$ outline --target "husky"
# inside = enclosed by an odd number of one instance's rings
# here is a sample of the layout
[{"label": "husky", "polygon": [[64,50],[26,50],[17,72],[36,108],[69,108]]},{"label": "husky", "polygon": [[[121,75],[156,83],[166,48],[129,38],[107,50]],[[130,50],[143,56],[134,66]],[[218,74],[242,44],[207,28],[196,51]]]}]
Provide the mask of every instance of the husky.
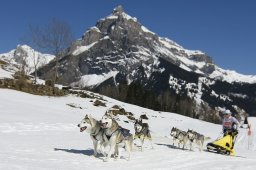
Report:
[{"label": "husky", "polygon": [[203,149],[204,142],[205,140],[209,140],[210,139],[209,137],[205,137],[205,136],[196,132],[192,130],[188,129],[187,133],[190,144],[190,150],[194,150],[192,148],[192,144],[194,143],[199,146],[199,150],[202,151]]},{"label": "husky", "polygon": [[100,125],[100,122],[96,120],[90,116],[86,115],[82,120],[80,124],[78,124],[79,129],[80,127],[80,132],[87,131],[85,132],[89,133],[91,138],[93,142],[94,150],[94,156],[97,157],[97,155],[100,151],[104,156],[105,154],[102,147],[105,146],[104,140],[103,133],[104,132]]},{"label": "husky", "polygon": [[184,149],[189,139],[188,140],[187,132],[181,130],[175,127],[174,126],[171,130],[171,133],[170,134],[173,138],[173,147],[174,145],[174,141],[176,141],[177,139],[178,143],[178,147],[180,148],[180,144],[183,144],[183,149]]},{"label": "husky", "polygon": [[111,115],[107,114],[106,114],[102,117],[101,122],[101,126],[104,130],[104,140],[107,141],[107,145],[110,146],[108,153],[104,160],[105,162],[109,161],[112,154],[116,155],[116,159],[120,159],[119,148],[124,147],[125,147],[125,149],[128,153],[129,155],[127,160],[130,160],[131,151],[133,146],[133,135],[128,132],[130,131],[119,126],[117,122],[113,119]]},{"label": "husky", "polygon": [[150,132],[148,123],[142,123],[142,121],[140,120],[136,120],[134,125],[135,131],[134,141],[136,139],[140,139],[141,143],[141,151],[143,151],[143,147],[144,141],[146,139],[148,139],[150,142],[152,150],[153,148],[151,133]]}]

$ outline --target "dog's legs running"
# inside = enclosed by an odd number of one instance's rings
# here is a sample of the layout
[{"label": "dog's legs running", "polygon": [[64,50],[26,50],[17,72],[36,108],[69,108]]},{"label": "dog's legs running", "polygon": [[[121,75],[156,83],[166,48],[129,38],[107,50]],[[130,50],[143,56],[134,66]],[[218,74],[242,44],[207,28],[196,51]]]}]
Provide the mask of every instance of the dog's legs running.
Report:
[{"label": "dog's legs running", "polygon": [[204,143],[200,142],[200,153],[203,149],[203,144]]},{"label": "dog's legs running", "polygon": [[128,153],[128,157],[127,160],[130,161],[131,153],[133,141],[130,142],[128,139],[126,142],[125,140],[125,149]]},{"label": "dog's legs running", "polygon": [[185,149],[186,141],[183,141],[183,149]]},{"label": "dog's legs running", "polygon": [[113,137],[110,142],[110,148],[106,158],[105,157],[104,162],[108,162],[109,161],[111,156],[114,152],[116,148],[116,139],[117,138]]},{"label": "dog's legs running", "polygon": [[154,149],[153,145],[152,138],[149,139],[151,145],[151,149]]},{"label": "dog's legs running", "polygon": [[190,141],[190,151],[192,151],[192,141]]},{"label": "dog's legs running", "polygon": [[175,146],[174,143],[176,140],[177,139],[173,138],[173,146]]},{"label": "dog's legs running", "polygon": [[98,144],[98,141],[94,141],[96,142],[93,142],[94,148],[94,156],[97,157],[97,152],[98,146],[97,148]]},{"label": "dog's legs running", "polygon": [[114,154],[115,160],[119,160],[120,159],[119,146],[117,145],[115,146],[115,150]]},{"label": "dog's legs running", "polygon": [[142,137],[144,138],[140,138],[141,144],[141,151],[143,151],[143,149],[144,139],[146,138]]},{"label": "dog's legs running", "polygon": [[100,142],[99,145],[99,149],[100,153],[102,153],[105,158],[107,156],[105,152],[105,148],[107,145],[107,143],[105,142]]}]

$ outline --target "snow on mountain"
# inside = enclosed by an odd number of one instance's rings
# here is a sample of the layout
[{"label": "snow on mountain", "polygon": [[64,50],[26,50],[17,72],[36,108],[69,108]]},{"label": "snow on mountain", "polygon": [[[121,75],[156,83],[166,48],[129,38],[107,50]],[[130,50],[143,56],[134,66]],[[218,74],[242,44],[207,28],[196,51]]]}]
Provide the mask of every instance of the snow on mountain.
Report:
[{"label": "snow on mountain", "polygon": [[[179,170],[187,169],[191,170],[204,169],[218,170],[219,169],[227,170],[231,169],[236,170],[254,170],[256,167],[256,118],[249,118],[248,122],[252,124],[252,136],[248,137],[247,133],[247,129],[239,129],[239,134],[236,141],[235,149],[236,157],[221,155],[202,151],[201,153],[194,145],[194,151],[183,150],[172,146],[173,142],[169,135],[172,127],[174,126],[186,131],[189,128],[212,138],[205,143],[215,140],[219,136],[222,129],[220,125],[213,124],[179,115],[172,113],[155,111],[124,103],[118,101],[107,97],[102,96],[107,107],[95,107],[89,98],[79,98],[72,95],[64,97],[55,97],[37,96],[7,89],[0,89],[0,113],[0,169],[9,170],[17,169],[30,170],[53,170],[57,169],[66,170],[91,169],[99,170],[138,169],[166,169]],[[92,143],[88,133],[80,133],[77,125],[86,114],[90,114],[95,118],[99,120],[107,109],[115,105],[119,105],[127,111],[132,112],[137,119],[141,114],[146,114],[149,118],[149,126],[152,133],[154,149],[151,149],[149,143],[145,140],[145,148],[143,152],[139,151],[136,146],[129,162],[123,158],[128,155],[121,149],[121,159],[117,161],[103,162],[102,157],[93,157]],[[134,133],[133,123],[124,117],[121,114],[117,119],[118,123],[122,126],[129,129]],[[71,107],[66,104],[72,104],[79,107],[77,108]],[[140,142],[136,140],[135,143],[140,146]]]},{"label": "snow on mountain", "polygon": [[252,83],[250,84],[256,83],[256,75],[245,75],[235,72],[237,71],[231,70],[225,70],[216,66],[215,67],[215,71],[208,76],[211,78],[213,78],[222,80],[230,83],[235,82],[243,82]]},{"label": "snow on mountain", "polygon": [[[3,69],[0,67],[0,79],[3,78],[13,78],[12,75],[12,73]],[[0,64],[0,66],[1,66],[1,65]]]},{"label": "snow on mountain", "polygon": [[[112,14],[102,19],[98,22],[99,24],[91,28],[85,32],[84,37],[87,37],[89,43],[84,42],[81,40],[77,40],[81,42],[74,44],[81,44],[85,43],[87,45],[82,45],[75,48],[72,54],[76,56],[88,50],[98,42],[97,39],[107,34],[113,44],[118,44],[115,40],[118,35],[123,30],[128,28],[129,29],[135,30],[141,35],[145,34],[145,36],[141,37],[132,32],[134,38],[139,39],[147,39],[145,40],[138,40],[146,43],[142,45],[134,45],[139,50],[131,53],[137,54],[139,58],[145,56],[145,61],[150,60],[151,56],[157,58],[158,54],[162,54],[183,69],[192,72],[208,77],[215,79],[226,81],[230,83],[235,82],[256,83],[256,76],[244,75],[237,73],[233,71],[225,70],[220,68],[213,63],[212,59],[203,52],[198,50],[190,50],[186,49],[180,45],[173,41],[167,38],[159,37],[158,38],[157,34],[151,31],[137,21],[137,18],[131,16],[124,12],[123,6],[119,6],[113,10]],[[149,49],[146,45],[146,54],[144,50],[146,44],[151,46],[155,50]],[[109,24],[111,27],[111,31],[106,28]],[[128,20],[120,24],[116,24],[123,20]],[[123,36],[126,34],[130,34],[125,32],[120,34]],[[117,35],[112,35],[111,34],[117,32]],[[136,61],[132,61],[133,63],[137,63]],[[140,48],[143,47],[144,49]]]},{"label": "snow on mountain", "polygon": [[38,63],[37,68],[38,66],[38,68],[47,64],[52,60],[53,60],[55,56],[48,54],[43,54],[39,52],[36,51],[30,47],[26,45],[18,45],[16,49],[9,51],[11,52],[0,54],[0,60],[1,60],[6,63],[3,67],[4,68],[0,68],[0,69],[4,69],[4,70],[13,74],[14,72],[18,71],[24,60],[26,64],[25,66],[25,69],[28,74],[29,74],[35,71],[34,70],[35,63]]},{"label": "snow on mountain", "polygon": [[[166,38],[160,38],[160,42],[163,43],[164,46],[169,49],[175,49],[181,52],[183,52],[184,56],[176,56],[179,61],[181,62],[180,67],[188,71],[193,71],[199,74],[215,79],[226,81],[230,83],[235,82],[256,83],[256,75],[244,75],[231,70],[225,70],[212,63],[208,61],[198,61],[193,58],[194,55],[204,55],[206,54],[202,52],[197,50],[188,50],[184,48],[176,43]],[[212,65],[210,66],[214,67],[214,71],[211,73],[206,73],[203,71],[204,67],[207,67],[207,65]],[[196,68],[194,67],[198,68],[193,70],[190,68]]]},{"label": "snow on mountain", "polygon": [[110,78],[112,77],[115,78],[115,77],[118,73],[118,71],[113,71],[106,74],[100,75],[94,74],[81,76],[83,77],[77,82],[72,83],[71,86],[77,86],[81,88],[86,87],[93,87],[98,85]]},{"label": "snow on mountain", "polygon": [[76,49],[72,54],[74,55],[78,55],[90,49],[93,45],[97,43],[98,42],[95,42],[91,44],[86,46],[81,46]]}]

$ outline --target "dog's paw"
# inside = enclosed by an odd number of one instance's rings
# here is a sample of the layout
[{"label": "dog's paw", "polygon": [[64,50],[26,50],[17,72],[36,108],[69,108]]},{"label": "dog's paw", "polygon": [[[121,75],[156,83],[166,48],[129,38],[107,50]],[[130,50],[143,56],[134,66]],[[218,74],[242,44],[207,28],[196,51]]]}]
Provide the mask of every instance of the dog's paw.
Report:
[{"label": "dog's paw", "polygon": [[98,153],[96,152],[94,152],[93,156],[96,157],[97,157]]},{"label": "dog's paw", "polygon": [[116,161],[120,160],[120,157],[115,157],[114,161]]},{"label": "dog's paw", "polygon": [[109,162],[109,158],[105,158],[104,157],[103,162]]}]

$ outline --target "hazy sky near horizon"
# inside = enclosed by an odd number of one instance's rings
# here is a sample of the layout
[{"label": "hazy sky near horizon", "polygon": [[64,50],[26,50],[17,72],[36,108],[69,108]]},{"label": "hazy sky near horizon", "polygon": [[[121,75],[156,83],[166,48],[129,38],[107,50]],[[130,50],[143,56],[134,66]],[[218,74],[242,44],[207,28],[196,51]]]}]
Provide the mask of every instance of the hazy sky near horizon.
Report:
[{"label": "hazy sky near horizon", "polygon": [[82,34],[90,27],[94,26],[99,19],[109,15],[116,6],[122,5],[126,13],[138,19],[138,21],[150,30],[162,37],[166,37],[176,42],[187,49],[203,51],[213,58],[214,63],[225,69],[234,70],[240,73],[247,74],[256,75],[256,56],[255,52],[256,48],[256,0],[0,0],[0,53],[5,53],[15,48],[19,44],[24,44],[21,40],[28,30],[29,24],[36,25],[45,25],[51,18],[56,18],[66,22],[70,25],[73,31],[75,39],[81,38]]}]

